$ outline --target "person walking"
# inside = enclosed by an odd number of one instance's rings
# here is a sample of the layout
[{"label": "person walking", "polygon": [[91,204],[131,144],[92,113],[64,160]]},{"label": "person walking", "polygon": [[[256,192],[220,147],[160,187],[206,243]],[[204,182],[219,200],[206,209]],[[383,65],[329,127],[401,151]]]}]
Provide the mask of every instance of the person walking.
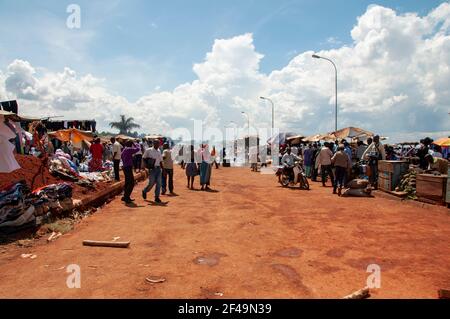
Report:
[{"label": "person walking", "polygon": [[201,189],[202,191],[206,190],[210,190],[209,185],[210,187],[211,169],[211,156],[207,144],[202,144],[198,152],[199,152],[199,159],[201,160],[200,169],[200,179]]},{"label": "person walking", "polygon": [[345,185],[344,184],[346,180],[347,173],[351,168],[351,162],[348,155],[345,151],[345,146],[342,144],[340,144],[338,150],[331,159],[333,166],[334,164],[336,176],[333,190],[333,194],[335,194],[338,188],[338,195],[341,196],[342,189]]},{"label": "person walking", "polygon": [[115,180],[117,181],[120,181],[120,177],[119,173],[122,148],[121,144],[114,138],[116,137],[111,137],[110,142],[111,140],[112,148],[113,156],[112,154],[114,169]]},{"label": "person walking", "polygon": [[320,144],[313,143],[312,154],[312,159],[311,176],[311,180],[315,182],[317,182],[318,172],[318,156],[320,152]]},{"label": "person walking", "polygon": [[173,175],[174,171],[173,168],[173,164],[172,151],[171,151],[168,143],[167,142],[163,144],[163,152],[162,156],[163,160],[163,165],[162,186],[162,195],[166,195],[167,185],[167,179],[168,181],[168,185],[169,191],[171,195],[174,195]]},{"label": "person walking", "polygon": [[125,147],[121,153],[121,157],[123,165],[123,169],[125,180],[124,191],[124,195],[121,200],[128,204],[135,200],[130,197],[134,188],[135,180],[134,182],[133,167],[133,154],[137,153],[140,149],[139,145],[135,144],[133,146],[133,142],[129,140],[125,143]]},{"label": "person walking", "polygon": [[324,188],[326,186],[325,182],[327,177],[327,175],[329,175],[331,180],[331,184],[334,185],[334,175],[332,169],[332,163],[331,158],[333,157],[333,153],[330,148],[334,147],[334,143],[329,144],[328,142],[325,142],[318,156],[318,163],[321,174],[322,184]]},{"label": "person walking", "polygon": [[193,145],[190,145],[190,151],[184,149],[184,154],[185,164],[186,170],[185,170],[187,178],[187,188],[194,189],[194,185],[193,187],[195,176],[199,175],[199,173],[196,158],[196,153]]},{"label": "person walking", "polygon": [[139,140],[137,140],[137,145],[139,146],[140,150],[136,153],[134,154],[133,159],[133,165],[135,173],[140,172],[141,170],[143,151],[144,153],[143,147],[143,143]]},{"label": "person walking", "polygon": [[184,170],[186,166],[185,156],[184,154],[185,150],[185,146],[183,145],[182,145],[179,150],[178,155],[180,159],[181,157],[181,161],[180,163],[181,169],[183,169]]},{"label": "person walking", "polygon": [[312,174],[311,173],[313,165],[313,151],[312,146],[310,143],[305,149],[303,153],[303,157],[305,168],[305,173],[307,178],[311,178]]},{"label": "person walking", "polygon": [[153,140],[153,147],[147,149],[143,155],[144,162],[146,163],[146,166],[149,170],[149,180],[148,184],[142,191],[142,197],[147,200],[147,194],[156,184],[155,191],[155,203],[161,203],[160,196],[162,177],[162,172],[161,167],[163,159],[160,151],[159,150],[160,143],[159,140]]},{"label": "person walking", "polygon": [[215,165],[216,169],[220,168],[219,167],[219,165],[217,159],[217,155],[216,150],[214,145],[211,152],[211,154],[212,164]]}]

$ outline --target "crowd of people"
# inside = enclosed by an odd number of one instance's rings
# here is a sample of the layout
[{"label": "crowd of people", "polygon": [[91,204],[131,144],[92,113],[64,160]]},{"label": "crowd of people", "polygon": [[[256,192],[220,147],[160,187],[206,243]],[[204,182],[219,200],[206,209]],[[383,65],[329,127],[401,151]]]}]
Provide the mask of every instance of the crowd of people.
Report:
[{"label": "crowd of people", "polygon": [[[284,145],[280,147],[280,161],[293,180],[293,168],[297,160],[302,162],[306,177],[316,182],[320,181],[324,187],[330,180],[334,194],[340,195],[347,182],[355,176],[355,167],[359,176],[366,176],[373,187],[377,189],[378,169],[378,161],[383,160],[393,160],[402,159],[402,153],[392,146],[382,144],[378,135],[352,144],[345,139],[332,142],[324,142],[306,143],[295,146]],[[134,180],[133,171],[137,173],[146,168],[149,173],[149,182],[142,192],[142,196],[145,200],[149,192],[154,188],[154,203],[161,203],[160,195],[170,194],[174,195],[174,157],[169,143],[157,139],[153,140],[138,139],[121,143],[113,137],[108,142],[102,141],[99,137],[95,137],[90,145],[89,150],[83,149],[76,150],[70,142],[62,143],[58,148],[71,157],[73,162],[78,165],[87,158],[89,172],[103,171],[105,163],[110,162],[113,169],[115,181],[120,181],[120,172],[121,163],[125,181],[124,194],[122,199],[126,204],[135,201],[131,197],[134,186]],[[200,144],[197,150],[193,145],[181,147],[178,152],[178,160],[186,174],[187,182],[187,188],[194,190],[195,177],[199,175],[200,191],[210,191],[211,177],[213,167],[219,168],[219,158],[225,158],[225,149],[219,155],[214,145],[210,151],[208,144]],[[415,152],[408,152],[408,158],[424,170],[436,171],[446,175],[448,167],[448,151],[445,159],[440,147],[434,144],[430,138],[426,138],[420,141],[420,145],[415,148]],[[266,156],[257,151],[252,153],[249,149],[248,158],[252,165],[252,170],[258,167],[253,162],[266,166]],[[54,145],[49,142],[48,152],[54,152]]]},{"label": "crowd of people", "polygon": [[[394,160],[405,159],[400,152],[392,146],[382,144],[378,135],[371,138],[367,138],[366,142],[360,141],[352,145],[345,139],[339,141],[322,143],[318,142],[300,145],[293,147],[284,144],[280,149],[280,161],[290,175],[292,175],[292,169],[295,161],[302,161],[306,177],[317,182],[319,178],[324,187],[329,179],[333,187],[333,193],[340,195],[342,189],[351,178],[354,177],[355,169],[357,175],[367,177],[372,187],[377,188],[378,172],[378,162],[381,160]],[[426,171],[434,171],[447,175],[449,154],[447,154],[447,159],[444,159],[441,149],[438,145],[432,144],[433,140],[428,137],[420,141],[420,145],[415,150],[415,152],[409,152],[408,158],[413,164],[417,164],[420,168]]]}]

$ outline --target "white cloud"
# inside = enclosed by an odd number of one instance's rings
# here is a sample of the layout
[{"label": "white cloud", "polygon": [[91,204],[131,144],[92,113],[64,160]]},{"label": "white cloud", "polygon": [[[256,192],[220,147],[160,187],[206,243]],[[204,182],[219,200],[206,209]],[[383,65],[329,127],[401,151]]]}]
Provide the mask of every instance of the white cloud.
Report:
[{"label": "white cloud", "polygon": [[[334,74],[332,65],[326,61],[311,58],[312,51],[304,52],[297,55],[283,68],[266,75],[259,70],[263,55],[257,52],[253,42],[253,34],[247,33],[233,38],[216,40],[202,62],[192,65],[197,78],[194,82],[181,84],[172,91],[162,91],[158,89],[132,103],[123,97],[109,92],[104,79],[99,79],[90,74],[79,75],[68,67],[58,74],[44,70],[38,72],[28,61],[15,60],[4,70],[0,70],[0,98],[18,98],[22,113],[32,115],[62,115],[72,118],[97,118],[100,129],[107,129],[107,123],[122,114],[133,116],[146,132],[162,132],[173,128],[192,125],[188,120],[201,119],[211,126],[221,127],[231,121],[245,123],[239,111],[249,112],[252,125],[270,127],[270,106],[259,99],[261,95],[271,97],[275,103],[276,115],[276,126],[282,129],[295,130],[307,134],[332,130],[334,126]],[[401,131],[408,132],[421,131],[428,132],[449,130],[450,75],[450,3],[444,3],[422,18],[414,13],[399,15],[394,10],[379,6],[370,6],[351,31],[353,43],[330,50],[324,50],[317,53],[335,61],[339,72],[339,126],[361,126],[379,133]]]},{"label": "white cloud", "polygon": [[337,38],[335,37],[329,37],[326,39],[326,43],[330,45],[337,46],[337,45],[341,45],[344,43]]}]

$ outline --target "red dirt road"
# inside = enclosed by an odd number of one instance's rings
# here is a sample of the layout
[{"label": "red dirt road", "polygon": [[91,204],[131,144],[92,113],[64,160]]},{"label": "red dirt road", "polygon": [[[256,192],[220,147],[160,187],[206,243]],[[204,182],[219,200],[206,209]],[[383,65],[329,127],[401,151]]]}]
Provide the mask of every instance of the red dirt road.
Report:
[{"label": "red dirt road", "polygon": [[[213,170],[212,185],[218,192],[212,193],[186,190],[184,173],[177,166],[175,187],[179,197],[161,197],[169,202],[166,207],[152,205],[141,198],[142,182],[135,188],[136,208],[125,207],[119,197],[54,242],[47,244],[43,239],[32,248],[20,248],[14,245],[0,246],[0,297],[5,298],[292,298],[340,298],[365,286],[368,275],[366,271],[368,264],[378,264],[381,268],[381,288],[373,291],[373,298],[436,298],[438,288],[450,288],[450,215],[447,209],[437,207],[423,208],[384,198],[341,198],[331,194],[331,188],[323,188],[314,182],[310,191],[284,189],[278,186],[275,176],[258,174],[242,168],[222,168]],[[82,239],[111,240],[120,236],[119,241],[132,241],[129,249],[82,247]],[[65,268],[70,264],[78,264],[81,268],[81,289],[69,289],[66,285],[67,274]],[[149,276],[165,277],[165,283],[150,284],[144,280]],[[36,259],[20,258],[21,253],[35,253]]]}]

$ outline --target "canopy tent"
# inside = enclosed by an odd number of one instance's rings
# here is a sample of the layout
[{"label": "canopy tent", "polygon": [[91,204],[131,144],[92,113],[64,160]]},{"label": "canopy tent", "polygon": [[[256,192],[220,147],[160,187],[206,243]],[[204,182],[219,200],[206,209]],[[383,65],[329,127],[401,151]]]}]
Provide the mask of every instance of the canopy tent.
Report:
[{"label": "canopy tent", "polygon": [[73,128],[70,129],[61,130],[54,132],[49,132],[48,134],[51,138],[55,138],[63,142],[71,142],[74,144],[78,144],[82,142],[83,141],[91,141],[94,137],[93,132],[83,131]]},{"label": "canopy tent", "polygon": [[330,132],[330,136],[334,136],[335,138],[340,140],[345,139],[352,139],[357,138],[366,139],[375,135],[371,132],[357,127],[347,127],[331,133]]},{"label": "canopy tent", "polygon": [[317,135],[313,135],[305,137],[303,140],[307,142],[316,142],[320,141],[320,137],[321,135],[319,134],[315,134]]},{"label": "canopy tent", "polygon": [[288,136],[287,141],[291,144],[300,144],[301,142],[305,137],[304,135],[297,135],[289,137]]},{"label": "canopy tent", "polygon": [[16,122],[21,120],[21,117],[16,114],[12,112],[6,111],[0,109],[0,116],[2,116],[6,119],[9,119]]},{"label": "canopy tent", "polygon": [[130,140],[135,140],[135,138],[125,135],[121,134],[119,135],[118,135],[115,137],[117,141],[121,142],[119,143],[124,142]]},{"label": "canopy tent", "polygon": [[433,144],[443,147],[449,147],[450,145],[450,137],[445,137],[447,138],[442,138],[437,140],[433,142]]},{"label": "canopy tent", "polygon": [[146,139],[162,139],[163,137],[163,136],[158,134],[155,134],[151,135],[145,136]]},{"label": "canopy tent", "polygon": [[292,137],[297,135],[296,133],[288,132],[281,132],[279,133],[274,135],[270,138],[267,141],[267,143],[271,145],[274,144],[284,144],[287,142],[287,138]]},{"label": "canopy tent", "polygon": [[304,138],[303,141],[310,142],[329,141],[333,141],[337,138],[333,135],[329,134],[315,134],[317,135],[312,135]]}]

